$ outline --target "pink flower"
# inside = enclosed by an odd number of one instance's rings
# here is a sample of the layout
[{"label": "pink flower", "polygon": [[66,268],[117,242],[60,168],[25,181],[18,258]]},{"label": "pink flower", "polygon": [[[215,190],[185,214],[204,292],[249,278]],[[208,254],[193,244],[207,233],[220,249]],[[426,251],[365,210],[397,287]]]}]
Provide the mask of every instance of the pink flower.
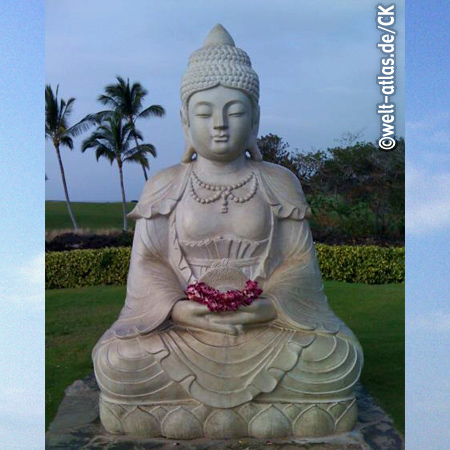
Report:
[{"label": "pink flower", "polygon": [[244,290],[231,290],[223,293],[218,290],[213,288],[202,282],[197,282],[189,285],[185,291],[188,299],[207,306],[209,310],[214,312],[229,311],[235,311],[242,305],[247,306],[249,305],[260,296],[263,291],[258,288],[258,283],[255,281],[247,280]]}]

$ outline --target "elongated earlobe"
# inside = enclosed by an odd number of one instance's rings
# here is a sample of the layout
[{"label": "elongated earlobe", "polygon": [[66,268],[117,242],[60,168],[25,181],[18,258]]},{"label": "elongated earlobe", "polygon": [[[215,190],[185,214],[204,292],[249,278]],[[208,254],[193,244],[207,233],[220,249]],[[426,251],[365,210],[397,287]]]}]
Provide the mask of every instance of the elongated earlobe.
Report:
[{"label": "elongated earlobe", "polygon": [[262,155],[256,143],[256,141],[254,144],[248,151],[252,159],[256,161],[262,161],[263,159]]},{"label": "elongated earlobe", "polygon": [[255,105],[254,109],[253,128],[252,132],[252,136],[248,151],[252,159],[256,161],[262,161],[263,159],[262,155],[257,144],[257,137],[259,128],[260,110],[259,105]]},{"label": "elongated earlobe", "polygon": [[182,163],[188,163],[192,161],[194,156],[196,153],[195,149],[192,144],[192,142],[190,136],[188,121],[183,110],[184,109],[181,109],[180,114],[183,130],[184,135],[186,144],[186,148],[181,160]]},{"label": "elongated earlobe", "polygon": [[193,148],[187,143],[186,148],[186,150],[181,160],[182,163],[188,163],[192,161],[194,156],[196,153],[195,149]]}]

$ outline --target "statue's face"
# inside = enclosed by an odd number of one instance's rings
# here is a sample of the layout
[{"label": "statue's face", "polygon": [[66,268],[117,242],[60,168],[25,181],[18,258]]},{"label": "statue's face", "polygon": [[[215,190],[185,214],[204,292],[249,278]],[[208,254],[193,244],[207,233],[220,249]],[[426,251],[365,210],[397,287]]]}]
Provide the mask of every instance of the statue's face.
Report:
[{"label": "statue's face", "polygon": [[192,145],[198,154],[207,159],[226,162],[234,160],[244,153],[249,147],[255,120],[254,122],[251,100],[243,91],[221,86],[194,93],[189,100],[188,107],[188,131]]}]

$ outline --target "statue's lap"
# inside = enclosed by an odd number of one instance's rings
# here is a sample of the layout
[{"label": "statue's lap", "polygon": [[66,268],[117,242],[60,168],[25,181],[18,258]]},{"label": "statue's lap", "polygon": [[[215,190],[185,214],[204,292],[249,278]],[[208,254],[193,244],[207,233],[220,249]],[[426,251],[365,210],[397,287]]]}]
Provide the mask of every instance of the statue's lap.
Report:
[{"label": "statue's lap", "polygon": [[[238,337],[176,327],[129,339],[113,339],[97,349],[94,360],[96,376],[101,388],[101,408],[102,422],[111,433],[129,433],[152,437],[162,436],[175,438],[252,436],[259,437],[326,435],[351,430],[356,420],[356,406],[352,390],[359,377],[362,364],[361,349],[344,338],[310,332],[283,330],[276,327],[256,327]],[[190,425],[180,428],[180,422]]]}]

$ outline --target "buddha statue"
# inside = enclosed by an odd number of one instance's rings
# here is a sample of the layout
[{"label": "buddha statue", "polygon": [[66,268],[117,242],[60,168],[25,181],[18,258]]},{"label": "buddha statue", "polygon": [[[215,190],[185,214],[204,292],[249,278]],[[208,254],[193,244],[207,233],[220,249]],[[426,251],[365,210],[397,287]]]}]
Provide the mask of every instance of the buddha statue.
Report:
[{"label": "buddha statue", "polygon": [[130,215],[136,222],[125,304],[117,320],[98,342],[93,351],[95,374],[100,390],[100,418],[108,433],[177,439],[254,437],[258,438],[327,436],[352,430],[356,421],[357,407],[353,389],[360,376],[363,362],[362,350],[354,335],[328,306],[308,221],[311,212],[296,176],[283,167],[263,161],[257,143],[259,120],[259,81],[247,54],[236,46],[231,36],[220,24],[208,34],[204,46],[192,54],[181,87],[181,117],[187,146],[181,163],[161,171],[148,181],[137,205]]}]

